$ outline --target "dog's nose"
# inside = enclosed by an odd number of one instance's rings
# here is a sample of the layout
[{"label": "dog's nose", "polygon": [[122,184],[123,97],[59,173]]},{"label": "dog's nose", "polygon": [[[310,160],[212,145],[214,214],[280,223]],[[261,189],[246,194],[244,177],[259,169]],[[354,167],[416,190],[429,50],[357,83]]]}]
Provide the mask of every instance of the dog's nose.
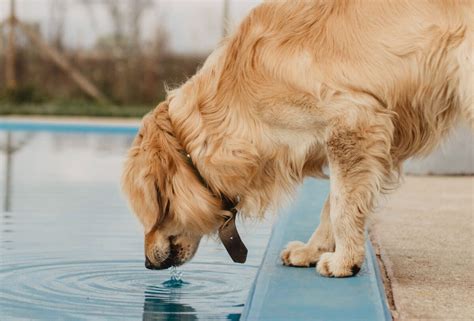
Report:
[{"label": "dog's nose", "polygon": [[151,269],[151,270],[155,269],[155,268],[151,262],[148,258],[149,257],[146,257],[145,262],[145,266],[147,269]]}]

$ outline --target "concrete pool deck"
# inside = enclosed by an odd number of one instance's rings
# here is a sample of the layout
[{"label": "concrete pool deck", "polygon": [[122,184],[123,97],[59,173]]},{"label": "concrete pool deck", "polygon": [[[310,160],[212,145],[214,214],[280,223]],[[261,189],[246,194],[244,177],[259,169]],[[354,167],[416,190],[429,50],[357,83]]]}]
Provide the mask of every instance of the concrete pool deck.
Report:
[{"label": "concrete pool deck", "polygon": [[474,306],[472,299],[474,292],[474,278],[472,273],[474,266],[474,176],[469,176],[409,176],[397,191],[387,197],[379,212],[375,214],[371,234],[376,249],[380,256],[382,265],[385,269],[385,285],[395,320],[473,320]]}]

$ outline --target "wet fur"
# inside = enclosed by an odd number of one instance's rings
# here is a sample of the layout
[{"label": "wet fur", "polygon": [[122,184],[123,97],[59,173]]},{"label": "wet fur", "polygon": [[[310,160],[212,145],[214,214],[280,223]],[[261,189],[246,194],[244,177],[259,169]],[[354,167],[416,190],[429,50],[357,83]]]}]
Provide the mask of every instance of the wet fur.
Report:
[{"label": "wet fur", "polygon": [[[307,243],[293,242],[281,253],[284,264],[306,266],[316,263],[319,273],[328,276],[349,276],[359,269],[364,257],[364,229],[367,216],[373,211],[378,195],[396,186],[403,161],[411,156],[424,155],[432,151],[462,115],[474,128],[473,85],[473,9],[471,1],[268,1],[254,9],[244,20],[234,34],[223,41],[197,73],[179,88],[170,92],[166,100],[146,116],[126,162],[123,178],[123,186],[134,211],[149,234],[158,223],[161,232],[199,236],[215,232],[227,214],[221,210],[220,195],[240,199],[238,207],[244,216],[261,216],[269,210],[276,210],[293,192],[306,176],[324,176],[321,169],[328,164],[331,174],[331,191],[321,217],[321,224]],[[182,153],[187,151],[208,186],[203,185]]]}]

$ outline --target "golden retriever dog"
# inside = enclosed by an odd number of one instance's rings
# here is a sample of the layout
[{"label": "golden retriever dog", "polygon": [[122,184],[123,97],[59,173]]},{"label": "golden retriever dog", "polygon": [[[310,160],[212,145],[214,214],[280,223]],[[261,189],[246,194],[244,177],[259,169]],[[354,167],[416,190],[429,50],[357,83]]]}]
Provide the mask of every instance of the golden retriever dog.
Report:
[{"label": "golden retriever dog", "polygon": [[[233,34],[224,39],[196,74],[180,87],[169,92],[166,99],[145,117],[128,155],[123,174],[123,188],[136,215],[144,227],[146,266],[154,270],[182,264],[192,258],[202,237],[216,232],[236,215],[259,217],[276,209],[291,196],[306,176],[324,177],[323,168],[328,165],[330,173],[330,193],[322,211],[320,224],[307,242],[291,241],[281,254],[282,263],[289,266],[315,266],[322,276],[345,277],[357,274],[364,259],[365,222],[372,212],[379,196],[397,186],[402,162],[408,158],[428,154],[463,116],[474,128],[473,83],[473,49],[474,13],[472,1],[436,1],[412,0],[382,1],[316,0],[312,1],[267,1],[252,10]],[[244,261],[246,253],[240,254],[233,260]]]}]

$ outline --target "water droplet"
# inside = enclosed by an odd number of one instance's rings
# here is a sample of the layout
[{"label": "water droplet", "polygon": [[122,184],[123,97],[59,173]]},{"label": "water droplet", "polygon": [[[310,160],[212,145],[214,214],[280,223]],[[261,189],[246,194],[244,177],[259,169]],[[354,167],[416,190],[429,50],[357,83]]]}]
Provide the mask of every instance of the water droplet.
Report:
[{"label": "water droplet", "polygon": [[179,270],[175,267],[177,266],[173,266],[169,268],[169,269],[171,276],[171,280],[180,282],[182,281],[182,277],[183,273],[182,271],[177,271]]},{"label": "water droplet", "polygon": [[188,284],[189,283],[182,281],[183,272],[178,270],[176,267],[177,266],[173,266],[168,269],[170,273],[170,279],[162,283],[167,287],[177,288],[183,286],[184,284]]}]

